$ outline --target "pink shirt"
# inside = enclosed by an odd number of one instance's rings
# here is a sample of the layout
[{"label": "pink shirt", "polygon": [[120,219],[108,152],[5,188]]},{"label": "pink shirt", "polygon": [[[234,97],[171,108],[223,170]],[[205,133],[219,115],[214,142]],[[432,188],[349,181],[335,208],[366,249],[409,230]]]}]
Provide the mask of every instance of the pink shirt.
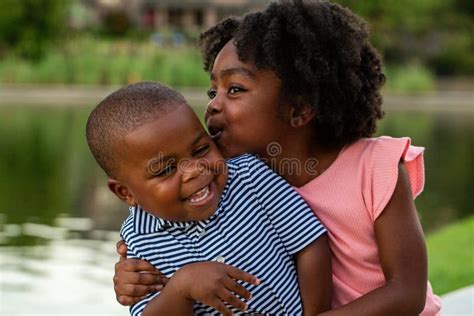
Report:
[{"label": "pink shirt", "polygon": [[[414,197],[422,193],[424,182],[424,173],[423,152],[425,148],[410,146],[410,138],[399,138],[381,137],[379,138],[364,138],[342,149],[337,158],[325,172],[302,187],[297,189],[329,231],[329,242],[333,254],[332,261],[334,291],[332,304],[333,308],[346,304],[371,291],[385,284],[385,279],[379,259],[374,230],[374,222],[385,208],[393,193],[398,179],[398,164],[402,160],[407,168]],[[441,301],[433,292],[428,281],[426,305],[422,315],[434,315],[440,312]]]}]

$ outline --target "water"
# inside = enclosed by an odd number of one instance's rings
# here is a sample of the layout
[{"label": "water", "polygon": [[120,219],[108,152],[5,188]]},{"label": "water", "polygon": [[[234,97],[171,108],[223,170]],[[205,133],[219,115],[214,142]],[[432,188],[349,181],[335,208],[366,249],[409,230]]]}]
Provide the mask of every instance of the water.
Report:
[{"label": "water", "polygon": [[[106,178],[90,156],[84,137],[84,128],[90,106],[59,107],[25,106],[5,106],[0,109],[0,315],[127,315],[127,309],[116,303],[112,285],[113,267],[116,260],[115,245],[120,224],[127,215],[126,207],[116,200],[105,186]],[[417,200],[417,206],[425,232],[434,231],[447,224],[473,214],[474,209],[470,197],[474,186],[473,155],[474,114],[472,108],[454,111],[448,105],[442,110],[429,108],[413,110],[406,107],[389,106],[387,116],[381,123],[378,135],[411,136],[414,144],[425,146],[426,180],[425,191]],[[202,107],[197,107],[197,112],[202,113]]]}]

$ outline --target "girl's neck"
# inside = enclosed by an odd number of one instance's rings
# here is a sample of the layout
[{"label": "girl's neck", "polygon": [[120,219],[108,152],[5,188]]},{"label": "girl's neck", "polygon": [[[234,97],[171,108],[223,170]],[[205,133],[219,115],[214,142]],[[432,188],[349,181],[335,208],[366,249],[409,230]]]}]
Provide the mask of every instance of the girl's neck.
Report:
[{"label": "girl's neck", "polygon": [[278,143],[280,153],[269,151],[265,158],[269,166],[293,186],[300,187],[314,179],[320,175],[331,166],[338,156],[343,146],[339,146],[330,148],[315,143],[313,138],[300,138],[284,140]]}]

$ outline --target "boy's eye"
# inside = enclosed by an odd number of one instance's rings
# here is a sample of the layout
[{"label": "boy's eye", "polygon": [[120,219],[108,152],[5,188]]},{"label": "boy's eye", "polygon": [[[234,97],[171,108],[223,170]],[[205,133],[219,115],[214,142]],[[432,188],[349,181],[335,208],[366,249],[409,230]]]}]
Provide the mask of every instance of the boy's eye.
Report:
[{"label": "boy's eye", "polygon": [[216,90],[211,88],[211,90],[210,88],[207,92],[207,94],[210,99],[214,99],[217,93]]},{"label": "boy's eye", "polygon": [[201,146],[198,148],[193,152],[193,156],[200,156],[204,155],[209,151],[210,147],[207,143],[206,145]]},{"label": "boy's eye", "polygon": [[154,174],[155,177],[161,177],[169,175],[176,169],[173,165],[167,165],[162,169]]}]

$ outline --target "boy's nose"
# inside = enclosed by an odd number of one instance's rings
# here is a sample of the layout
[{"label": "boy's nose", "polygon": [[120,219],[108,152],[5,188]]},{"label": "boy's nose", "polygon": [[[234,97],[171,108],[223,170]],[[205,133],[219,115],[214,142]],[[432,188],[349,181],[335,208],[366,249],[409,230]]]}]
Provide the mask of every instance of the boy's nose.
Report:
[{"label": "boy's nose", "polygon": [[183,182],[187,182],[198,177],[203,171],[203,166],[197,162],[187,161],[189,162],[183,162],[181,166],[182,170],[182,180]]}]

